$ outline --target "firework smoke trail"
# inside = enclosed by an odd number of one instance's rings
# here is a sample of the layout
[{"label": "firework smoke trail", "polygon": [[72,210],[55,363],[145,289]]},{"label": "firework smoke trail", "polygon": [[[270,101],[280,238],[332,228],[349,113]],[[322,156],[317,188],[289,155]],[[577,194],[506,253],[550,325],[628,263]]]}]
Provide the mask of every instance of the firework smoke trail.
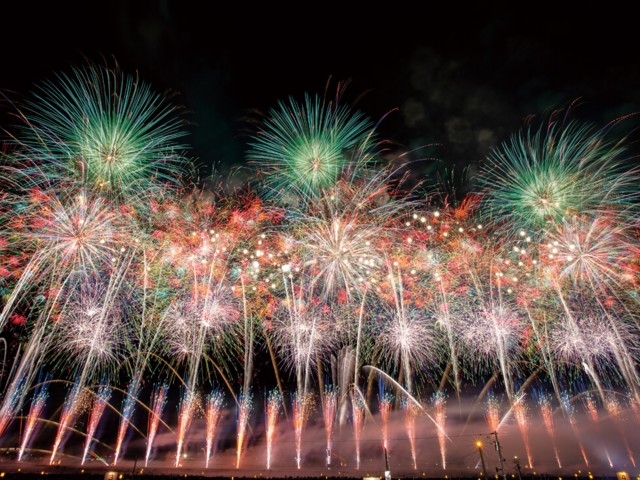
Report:
[{"label": "firework smoke trail", "polygon": [[116,442],[114,455],[113,466],[117,465],[122,449],[125,437],[135,409],[135,405],[140,391],[141,385],[137,378],[134,378],[130,383],[122,403],[120,422],[116,438]]},{"label": "firework smoke trail", "polygon": [[352,419],[355,445],[356,465],[356,469],[360,469],[360,464],[361,458],[360,454],[362,430],[364,426],[365,407],[364,401],[359,391],[352,393],[351,397],[352,409]]},{"label": "firework smoke trail", "polygon": [[272,448],[275,432],[275,430],[282,405],[282,400],[278,390],[272,390],[268,395],[266,402],[266,433],[267,457],[266,468],[270,470],[271,464]]},{"label": "firework smoke trail", "polygon": [[575,408],[572,403],[567,392],[562,392],[562,407],[568,419],[570,425],[578,443],[586,467],[588,467],[589,463],[583,443],[580,437],[576,422],[575,413]]},{"label": "firework smoke trail", "polygon": [[516,419],[524,444],[529,468],[533,468],[533,463],[529,435],[528,410],[526,402],[524,400],[526,395],[522,394],[516,397],[513,407],[513,413]]},{"label": "firework smoke trail", "polygon": [[82,407],[83,395],[78,384],[74,384],[71,390],[66,398],[61,413],[57,433],[54,441],[50,458],[50,465],[53,465],[56,456],[59,448],[61,448],[63,439],[67,433],[67,429],[71,429]]},{"label": "firework smoke trail", "polygon": [[445,429],[446,413],[446,394],[442,391],[436,391],[431,398],[432,407],[434,414],[433,416],[438,426],[440,427],[437,432],[441,456],[443,470],[446,470],[446,437],[444,433]]},{"label": "firework smoke trail", "polygon": [[238,408],[237,417],[237,434],[236,457],[236,468],[240,468],[241,459],[244,452],[245,445],[247,438],[247,431],[249,427],[249,422],[253,408],[253,400],[251,392],[244,392],[239,395],[237,410]]},{"label": "firework smoke trail", "polygon": [[190,426],[197,406],[197,394],[190,389],[186,389],[183,394],[179,407],[179,412],[177,432],[177,445],[176,452],[175,467],[180,466],[180,461],[186,433]]},{"label": "firework smoke trail", "polygon": [[386,392],[382,392],[379,396],[379,409],[381,418],[382,426],[382,431],[383,449],[387,452],[389,448],[388,427],[389,416],[391,411],[393,395]]},{"label": "firework smoke trail", "polygon": [[500,412],[500,402],[497,397],[493,394],[489,394],[486,401],[485,418],[489,428],[491,432],[497,431],[500,421],[501,417]]},{"label": "firework smoke trail", "polygon": [[81,462],[82,466],[85,462],[92,443],[99,423],[112,392],[111,388],[101,383],[92,401],[92,404],[89,413],[85,443],[85,446]]},{"label": "firework smoke trail", "polygon": [[335,388],[327,386],[322,394],[322,410],[326,439],[326,466],[330,466],[331,462],[333,435],[334,424],[336,420],[337,410],[337,392]]},{"label": "firework smoke trail", "polygon": [[152,395],[152,399],[151,410],[148,417],[147,438],[147,445],[145,459],[145,467],[148,465],[153,445],[163,411],[167,401],[167,396],[169,387],[168,383],[165,382],[155,386]]},{"label": "firework smoke trail", "polygon": [[404,422],[405,429],[409,442],[412,460],[414,469],[417,469],[416,433],[416,419],[418,411],[417,407],[407,399],[402,399],[402,407],[405,411]]},{"label": "firework smoke trail", "polygon": [[46,385],[43,385],[37,390],[32,399],[28,417],[23,432],[23,438],[18,455],[17,460],[21,461],[23,454],[29,443],[34,431],[37,420],[38,421],[46,403],[46,401],[49,395]]},{"label": "firework smoke trail", "polygon": [[213,452],[214,443],[223,412],[222,408],[224,401],[224,396],[221,391],[216,390],[216,391],[211,392],[207,399],[206,409],[205,413],[206,417],[206,467],[208,468],[211,456]]},{"label": "firework smoke trail", "polygon": [[557,445],[556,435],[550,396],[543,393],[539,398],[538,403],[542,419],[545,427],[551,439],[555,457],[559,468],[562,468],[562,465]]}]

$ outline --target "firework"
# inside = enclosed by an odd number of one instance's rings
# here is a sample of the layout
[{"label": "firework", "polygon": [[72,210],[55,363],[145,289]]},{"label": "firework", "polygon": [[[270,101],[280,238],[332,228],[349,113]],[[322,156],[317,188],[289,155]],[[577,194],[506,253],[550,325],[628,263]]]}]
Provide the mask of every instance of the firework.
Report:
[{"label": "firework", "polygon": [[446,409],[446,393],[439,391],[432,395],[431,401],[433,412],[433,417],[438,427],[437,433],[441,456],[442,466],[443,470],[446,469],[446,438],[445,431]]},{"label": "firework", "polygon": [[327,457],[326,458],[326,465],[330,467],[331,461],[333,430],[337,412],[337,389],[333,388],[327,387],[322,394],[322,409],[324,425],[325,429]]},{"label": "firework", "polygon": [[74,426],[74,424],[83,407],[84,395],[80,388],[77,384],[74,384],[71,389],[66,398],[61,412],[58,427],[51,454],[49,463],[53,464],[57,456],[58,450],[62,448],[64,440]]},{"label": "firework", "polygon": [[113,464],[116,465],[121,455],[126,433],[131,423],[141,385],[135,378],[129,385],[122,402],[122,403],[120,420],[117,433]]},{"label": "firework", "polygon": [[33,165],[26,175],[37,185],[56,185],[69,180],[122,202],[143,205],[144,199],[165,194],[167,184],[178,186],[190,169],[191,163],[182,153],[188,148],[179,140],[187,135],[178,107],[171,104],[168,99],[154,92],[150,85],[136,76],[125,74],[118,67],[90,63],[82,67],[75,67],[68,73],[58,73],[53,79],[41,83],[30,98],[25,101],[20,115],[26,124],[21,128],[18,144],[21,153],[16,160],[29,159],[27,165]]},{"label": "firework", "polygon": [[353,176],[357,168],[361,168],[371,161],[369,152],[374,144],[373,122],[362,113],[351,109],[347,104],[341,104],[340,91],[333,101],[307,94],[302,103],[291,97],[288,102],[280,101],[277,109],[271,109],[268,116],[264,118],[257,133],[253,136],[248,156],[263,179],[262,187],[267,197],[281,203],[295,201],[297,196],[304,201],[319,194],[322,190],[330,187],[345,174]]},{"label": "firework", "polygon": [[18,461],[21,460],[26,448],[27,448],[34,432],[36,422],[40,420],[40,416],[43,411],[45,405],[49,394],[46,384],[38,389],[37,393],[33,397],[23,434],[23,438],[18,455]]},{"label": "firework", "polygon": [[627,166],[627,149],[623,142],[610,135],[615,122],[600,129],[591,124],[568,118],[570,113],[558,110],[536,128],[533,124],[504,143],[489,156],[488,163],[478,178],[479,185],[485,189],[483,203],[487,218],[515,233],[521,229],[540,232],[576,213],[596,215],[613,204],[619,209],[626,210],[633,204],[638,192],[634,185],[637,181],[637,171]]},{"label": "firework", "polygon": [[181,457],[186,434],[190,426],[197,407],[198,397],[192,390],[185,390],[179,406],[179,417],[177,435],[177,444],[175,464],[176,467],[180,465]]},{"label": "firework", "polygon": [[553,418],[553,414],[550,397],[547,395],[543,394],[539,396],[538,402],[541,416],[545,427],[551,439],[553,446],[554,454],[559,468],[562,468],[562,465],[557,445],[555,424]]},{"label": "firework", "polygon": [[361,450],[362,432],[364,425],[364,419],[366,406],[359,391],[354,391],[351,398],[352,408],[352,421],[354,433],[356,470],[360,468],[361,458]]},{"label": "firework", "polygon": [[101,384],[92,401],[89,415],[85,446],[83,453],[82,464],[84,464],[88,453],[94,440],[95,434],[99,423],[109,399],[111,395],[111,389],[108,385]]},{"label": "firework", "polygon": [[[255,169],[245,188],[231,195],[224,185],[197,186],[183,183],[193,168],[184,155],[182,120],[172,117],[178,111],[135,76],[122,75],[119,69],[90,65],[41,84],[17,115],[23,122],[0,153],[0,346],[4,347],[0,416],[0,434],[7,449],[22,426],[19,459],[39,434],[52,443],[50,462],[55,463],[72,431],[84,436],[82,461],[113,443],[113,465],[127,457],[127,448],[146,441],[145,465],[151,467],[160,423],[176,437],[174,469],[195,467],[200,446],[208,468],[217,443],[228,446],[222,391],[233,396],[237,407],[235,467],[239,469],[246,452],[266,442],[267,468],[273,469],[281,407],[295,440],[295,468],[303,470],[304,440],[306,429],[323,425],[327,464],[354,465],[334,451],[334,427],[355,437],[356,468],[366,465],[370,431],[386,452],[394,450],[392,397],[402,404],[413,469],[417,469],[417,438],[435,427],[443,470],[467,457],[451,453],[458,439],[456,416],[446,413],[446,398],[454,390],[461,408],[469,391],[475,398],[464,428],[484,412],[485,428],[496,434],[512,415],[521,431],[529,464],[540,462],[530,428],[531,393],[551,388],[589,466],[590,445],[582,443],[582,423],[571,402],[583,398],[594,430],[616,429],[631,464],[632,424],[624,415],[637,414],[640,397],[638,309],[639,264],[638,219],[638,172],[627,159],[626,138],[615,140],[613,124],[601,129],[553,115],[538,129],[525,130],[494,150],[479,176],[480,191],[459,196],[410,186],[409,156],[383,152],[372,121],[336,99],[308,95],[299,103],[291,98],[270,111],[250,143],[249,162]],[[56,412],[58,428],[53,435],[37,422],[50,423],[36,385],[41,372],[52,376],[47,385],[74,385]],[[559,467],[561,450],[555,446],[557,423],[547,397],[538,406]],[[264,394],[264,434],[252,424],[253,389]],[[363,428],[376,392],[379,383],[380,428]],[[165,423],[163,412],[167,403],[178,406],[176,428]],[[98,424],[117,414],[119,426],[104,431],[98,443]],[[80,412],[87,410],[86,434],[73,429]],[[108,402],[106,388],[122,394],[118,409]],[[611,466],[617,457],[614,444],[602,446]],[[630,398],[627,406],[611,400],[622,392]],[[200,412],[206,428],[190,428]],[[133,418],[138,408],[147,409],[146,418]],[[418,413],[430,419],[426,426],[416,420]],[[171,398],[175,386],[183,392],[178,400]],[[293,391],[291,405],[281,399]],[[318,397],[323,411],[313,411]],[[146,420],[146,439],[139,424]]]},{"label": "firework", "polygon": [[416,418],[418,410],[412,402],[405,400],[403,400],[402,404],[405,411],[404,420],[404,426],[408,439],[412,458],[413,468],[417,470],[416,432]]},{"label": "firework", "polygon": [[280,413],[281,405],[281,398],[280,393],[276,390],[274,390],[269,393],[266,406],[266,420],[267,424],[266,428],[267,442],[267,461],[266,468],[270,470],[271,464],[271,459],[273,442],[277,420]]},{"label": "firework", "polygon": [[389,446],[388,426],[389,416],[391,410],[393,395],[383,392],[379,399],[379,407],[382,424],[382,437],[383,449],[388,452]]},{"label": "firework", "polygon": [[237,434],[236,457],[236,468],[240,468],[240,464],[243,453],[245,449],[247,437],[247,430],[249,426],[250,417],[253,409],[253,395],[249,392],[243,392],[240,396],[238,405],[237,422]]},{"label": "firework", "polygon": [[149,413],[147,433],[147,446],[145,458],[145,466],[147,466],[151,453],[153,445],[163,411],[167,401],[167,396],[169,388],[169,384],[165,382],[155,387],[152,396],[152,400],[151,409]]}]

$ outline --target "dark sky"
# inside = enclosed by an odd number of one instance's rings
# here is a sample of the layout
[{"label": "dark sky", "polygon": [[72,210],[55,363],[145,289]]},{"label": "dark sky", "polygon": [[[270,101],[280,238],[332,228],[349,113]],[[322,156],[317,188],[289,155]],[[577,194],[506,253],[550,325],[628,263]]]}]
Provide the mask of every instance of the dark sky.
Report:
[{"label": "dark sky", "polygon": [[[448,165],[471,166],[470,175],[491,147],[519,129],[526,115],[541,115],[581,97],[580,114],[601,124],[619,115],[640,110],[640,24],[630,2],[387,2],[355,9],[345,3],[301,3],[293,10],[262,3],[258,8],[241,2],[220,6],[219,2],[155,0],[115,0],[102,2],[42,2],[18,1],[3,5],[0,38],[2,53],[0,88],[26,94],[33,84],[89,59],[98,61],[102,55],[115,57],[124,71],[137,72],[160,92],[169,89],[179,93],[173,100],[187,107],[194,156],[201,165],[217,165],[221,171],[244,163],[246,142],[244,117],[252,108],[263,112],[291,96],[301,99],[304,93],[322,94],[329,79],[349,82],[344,98],[380,123],[380,133],[400,149],[417,149],[414,156],[434,155]],[[417,147],[438,143],[436,150]]]}]

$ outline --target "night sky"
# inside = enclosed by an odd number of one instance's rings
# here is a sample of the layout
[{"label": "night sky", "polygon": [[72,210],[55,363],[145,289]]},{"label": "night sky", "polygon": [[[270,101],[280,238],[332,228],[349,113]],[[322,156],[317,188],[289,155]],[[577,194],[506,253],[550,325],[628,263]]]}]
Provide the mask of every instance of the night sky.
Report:
[{"label": "night sky", "polygon": [[[303,93],[320,94],[340,82],[347,83],[344,99],[380,123],[379,132],[397,152],[412,151],[411,158],[436,157],[439,164],[468,173],[469,178],[490,149],[519,129],[528,115],[540,115],[580,98],[577,115],[601,124],[624,114],[640,111],[640,27],[630,2],[389,2],[356,10],[341,3],[305,3],[293,10],[263,4],[258,8],[239,2],[221,7],[215,2],[128,0],[103,2],[11,2],[2,6],[0,90],[27,94],[33,85],[88,59],[99,62],[102,56],[115,58],[124,72],[137,72],[157,90],[177,93],[173,101],[187,107],[193,157],[207,175],[214,165],[217,172],[227,172],[245,163],[247,119],[255,111],[265,112],[290,96],[301,101]],[[426,164],[416,163],[416,175],[431,171]]]}]

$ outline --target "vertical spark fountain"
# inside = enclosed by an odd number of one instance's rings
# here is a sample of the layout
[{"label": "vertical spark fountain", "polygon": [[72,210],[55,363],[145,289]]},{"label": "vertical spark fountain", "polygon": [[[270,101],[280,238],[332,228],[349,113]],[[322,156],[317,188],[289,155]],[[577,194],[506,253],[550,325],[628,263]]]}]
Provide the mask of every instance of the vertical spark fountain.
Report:
[{"label": "vertical spark fountain", "polygon": [[495,431],[497,430],[501,420],[500,403],[497,397],[493,394],[489,394],[487,397],[486,402],[485,418],[490,431]]},{"label": "vertical spark fountain", "polygon": [[513,412],[517,422],[524,443],[526,454],[527,454],[528,468],[533,469],[533,462],[529,438],[528,409],[526,402],[524,400],[525,396],[522,394],[516,397],[513,407]]},{"label": "vertical spark fountain", "polygon": [[82,399],[82,393],[79,388],[78,384],[74,384],[71,390],[65,400],[61,413],[57,433],[54,442],[50,459],[50,464],[53,465],[55,459],[59,449],[62,445],[64,436],[68,433],[67,430],[73,427],[73,423],[74,423],[80,410]]},{"label": "vertical spark fountain", "polygon": [[270,391],[266,399],[266,403],[265,407],[266,413],[266,443],[267,451],[266,468],[270,470],[271,466],[272,448],[278,418],[280,413],[282,401],[279,391],[277,389]]},{"label": "vertical spark fountain", "polygon": [[40,416],[45,406],[48,396],[48,392],[46,385],[40,387],[36,392],[32,400],[24,430],[23,437],[17,459],[21,461],[24,452],[27,447],[34,432],[36,423],[40,420]]},{"label": "vertical spark fountain", "polygon": [[151,410],[148,417],[147,436],[147,445],[145,457],[145,467],[147,467],[151,454],[155,438],[165,405],[166,405],[169,386],[167,382],[155,386],[152,395],[152,399]]},{"label": "vertical spark fountain", "polygon": [[439,390],[433,394],[431,398],[433,411],[433,416],[438,427],[437,432],[443,470],[446,470],[446,437],[445,433],[446,409],[446,394],[442,391]]},{"label": "vertical spark fountain", "polygon": [[578,443],[584,461],[586,467],[589,467],[589,463],[583,443],[578,430],[577,423],[575,416],[575,407],[571,402],[569,396],[567,392],[563,392],[561,397],[562,403],[562,407],[564,411],[567,416],[569,423]]},{"label": "vertical spark fountain", "polygon": [[412,402],[407,399],[402,401],[403,410],[405,410],[404,421],[405,430],[409,441],[411,456],[414,469],[417,469],[416,433],[416,419],[418,412],[417,406]]},{"label": "vertical spark fountain", "polygon": [[91,408],[89,412],[89,416],[85,441],[85,446],[81,463],[84,464],[94,439],[95,434],[99,423],[112,392],[111,388],[108,386],[103,384],[99,386],[94,398],[92,399]]},{"label": "vertical spark fountain", "polygon": [[551,395],[547,394],[543,394],[539,396],[538,404],[543,422],[547,432],[551,440],[556,461],[559,468],[562,468],[562,464],[559,453],[557,442],[551,402]]},{"label": "vertical spark fountain", "polygon": [[356,469],[360,470],[360,464],[361,460],[360,453],[362,429],[363,429],[364,423],[365,404],[359,392],[352,393],[351,399],[352,403],[352,418],[354,434],[356,462]]},{"label": "vertical spark fountain", "polygon": [[141,386],[139,378],[135,377],[130,383],[122,403],[120,422],[117,434],[113,465],[116,465],[122,453],[123,445],[126,433],[131,422],[132,418],[134,412],[138,394]]},{"label": "vertical spark fountain", "polygon": [[207,469],[209,467],[210,459],[214,450],[214,443],[219,426],[223,411],[222,409],[224,404],[224,396],[222,392],[218,390],[215,390],[208,396],[205,415],[206,415],[206,460],[205,465]]},{"label": "vertical spark fountain", "polygon": [[333,429],[337,413],[337,390],[331,387],[326,387],[322,395],[322,411],[325,431],[326,443],[326,465],[329,469],[331,464],[332,447]]},{"label": "vertical spark fountain", "polygon": [[620,423],[622,414],[622,408],[617,398],[610,392],[605,398],[605,403],[604,405],[606,410],[609,414],[619,436],[623,441],[629,460],[634,468],[636,467],[635,459],[633,454],[633,450],[630,445],[625,431],[620,427]]},{"label": "vertical spark fountain", "polygon": [[190,389],[185,389],[179,407],[179,412],[177,432],[177,446],[176,451],[175,466],[179,467],[186,434],[191,424],[197,403],[197,394]]},{"label": "vertical spark fountain", "polygon": [[297,392],[294,396],[292,402],[292,412],[296,449],[296,465],[299,470],[301,467],[302,435],[311,411],[313,403],[311,395],[301,392]]},{"label": "vertical spark fountain", "polygon": [[379,408],[381,419],[382,437],[383,449],[387,452],[389,448],[389,438],[388,425],[392,402],[394,398],[392,394],[383,391],[379,396]]},{"label": "vertical spark fountain", "polygon": [[248,426],[253,407],[253,400],[251,392],[244,392],[240,394],[238,401],[237,422],[237,434],[236,457],[236,468],[239,470],[242,456],[244,451]]}]

